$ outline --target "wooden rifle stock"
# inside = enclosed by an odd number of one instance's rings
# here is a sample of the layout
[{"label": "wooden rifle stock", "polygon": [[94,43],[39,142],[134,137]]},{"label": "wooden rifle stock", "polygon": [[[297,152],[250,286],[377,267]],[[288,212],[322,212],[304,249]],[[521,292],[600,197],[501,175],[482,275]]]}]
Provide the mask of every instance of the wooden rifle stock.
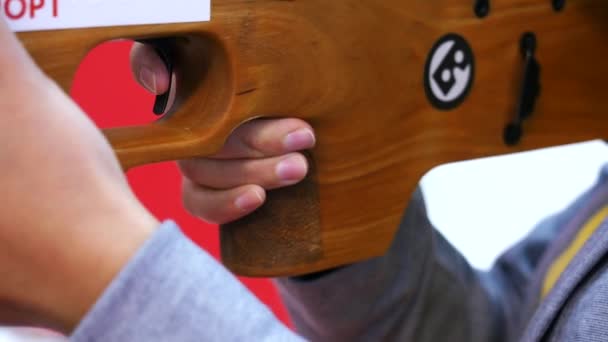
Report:
[{"label": "wooden rifle stock", "polygon": [[[146,126],[113,128],[104,130],[125,169],[149,163],[205,156],[216,153],[236,126],[258,117],[300,117],[312,124],[318,137],[317,147],[309,153],[313,171],[301,185],[270,192],[267,205],[254,214],[225,226],[221,231],[222,260],[229,269],[244,276],[276,276],[299,275],[355,262],[382,255],[390,245],[411,194],[424,174],[440,164],[603,138],[608,134],[608,62],[608,2],[602,0],[570,1],[560,13],[554,10],[549,0],[495,1],[488,16],[476,17],[472,0],[337,0],[263,1],[213,0],[211,22],[119,27],[20,33],[19,38],[45,72],[67,91],[80,61],[98,43],[119,38],[141,39],[168,38],[178,84],[176,103],[164,119]],[[474,81],[468,95],[459,106],[449,111],[436,108],[426,98],[424,76],[426,59],[438,39],[448,33],[457,33],[469,43],[475,59]],[[534,103],[532,114],[524,119],[521,139],[505,143],[505,128],[522,105],[525,63],[519,44],[525,32],[533,32],[538,43],[533,55],[541,67],[541,94]]]}]

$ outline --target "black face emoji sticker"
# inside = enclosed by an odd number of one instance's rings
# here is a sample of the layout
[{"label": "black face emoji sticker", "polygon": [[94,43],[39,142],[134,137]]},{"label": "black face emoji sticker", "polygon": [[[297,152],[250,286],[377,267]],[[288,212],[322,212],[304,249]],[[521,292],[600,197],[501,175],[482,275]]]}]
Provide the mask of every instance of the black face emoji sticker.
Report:
[{"label": "black face emoji sticker", "polygon": [[469,45],[461,36],[454,34],[447,34],[439,39],[433,47],[427,59],[424,75],[424,84],[427,97],[432,104],[437,108],[443,110],[449,110],[455,108],[462,103],[468,94],[472,86],[474,79],[475,63],[473,53]]}]

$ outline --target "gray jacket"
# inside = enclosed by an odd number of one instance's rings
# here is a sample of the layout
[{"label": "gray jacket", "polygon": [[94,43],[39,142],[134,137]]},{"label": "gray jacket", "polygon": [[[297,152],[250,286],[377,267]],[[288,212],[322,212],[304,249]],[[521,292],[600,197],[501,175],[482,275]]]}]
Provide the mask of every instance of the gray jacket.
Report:
[{"label": "gray jacket", "polygon": [[295,324],[295,332],[285,327],[219,263],[191,243],[172,222],[166,222],[114,281],[76,329],[71,338],[75,341],[288,341],[305,339],[313,341],[520,341],[608,341],[608,221],[605,217],[608,213],[608,168],[605,168],[595,185],[567,208],[544,220],[524,239],[505,253],[489,272],[477,271],[433,228],[427,217],[422,194],[417,191],[404,215],[398,234],[390,250],[385,256],[339,269],[320,276],[295,279],[277,279],[276,283]]}]

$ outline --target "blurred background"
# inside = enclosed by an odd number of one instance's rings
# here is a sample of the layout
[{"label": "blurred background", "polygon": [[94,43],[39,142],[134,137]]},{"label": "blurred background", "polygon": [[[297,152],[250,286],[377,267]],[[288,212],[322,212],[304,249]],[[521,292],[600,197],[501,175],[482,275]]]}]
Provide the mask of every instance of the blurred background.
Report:
[{"label": "blurred background", "polygon": [[[522,237],[542,218],[563,208],[594,182],[602,165],[608,162],[608,149],[605,143],[598,141],[584,143],[501,157],[490,158],[445,165],[432,170],[420,181],[427,200],[430,218],[440,231],[466,256],[473,266],[487,270],[499,254]],[[138,86],[131,76],[128,57],[131,41],[107,43],[95,49],[86,59],[76,75],[71,95],[96,122],[101,127],[135,124],[152,121],[156,118],[150,114],[154,98]],[[160,219],[172,219],[178,222],[188,236],[215,257],[219,255],[218,228],[202,222],[186,213],[181,204],[180,177],[174,163],[163,163],[134,169],[128,173],[129,181],[140,200]],[[271,308],[279,319],[289,325],[289,318],[272,284],[267,280],[240,278],[243,283]],[[43,330],[31,329],[0,329],[0,342],[27,341],[58,341],[61,337]]]}]

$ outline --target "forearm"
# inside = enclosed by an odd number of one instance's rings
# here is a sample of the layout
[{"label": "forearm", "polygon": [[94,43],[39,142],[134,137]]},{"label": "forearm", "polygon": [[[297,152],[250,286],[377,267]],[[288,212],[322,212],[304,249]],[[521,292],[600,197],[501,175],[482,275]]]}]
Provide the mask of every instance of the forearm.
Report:
[{"label": "forearm", "polygon": [[[90,182],[86,190],[74,191],[73,199],[82,193],[93,194],[86,200],[79,201],[63,210],[45,211],[34,211],[22,210],[22,214],[9,225],[2,225],[3,238],[10,233],[19,238],[12,241],[8,240],[2,241],[0,272],[3,276],[0,287],[0,322],[40,326],[60,331],[65,334],[70,333],[121,269],[152,234],[158,226],[158,221],[133,199],[113,184],[106,184],[106,191],[95,191],[97,184]],[[40,198],[39,201],[49,207],[57,205],[56,201]],[[113,196],[103,196],[110,192]],[[12,209],[15,214],[20,209]]]}]

